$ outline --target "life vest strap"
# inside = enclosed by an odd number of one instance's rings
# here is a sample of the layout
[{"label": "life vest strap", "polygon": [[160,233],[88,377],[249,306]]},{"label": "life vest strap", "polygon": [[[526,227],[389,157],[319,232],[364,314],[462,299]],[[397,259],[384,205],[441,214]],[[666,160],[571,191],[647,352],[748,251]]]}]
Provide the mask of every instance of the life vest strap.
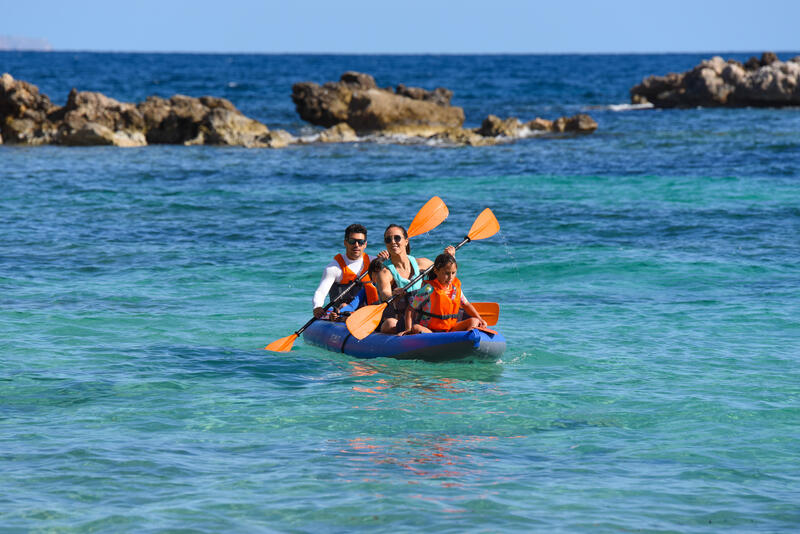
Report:
[{"label": "life vest strap", "polygon": [[434,314],[427,311],[421,310],[416,310],[421,316],[428,317],[436,318],[441,320],[456,319],[459,317],[459,314],[450,314],[444,315]]}]

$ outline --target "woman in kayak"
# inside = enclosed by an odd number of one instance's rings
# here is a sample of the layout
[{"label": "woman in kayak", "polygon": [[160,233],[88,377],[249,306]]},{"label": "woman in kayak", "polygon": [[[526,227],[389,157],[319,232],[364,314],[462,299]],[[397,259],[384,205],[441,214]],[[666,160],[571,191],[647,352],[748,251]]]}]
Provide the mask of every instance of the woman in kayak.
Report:
[{"label": "woman in kayak", "polygon": [[[416,258],[410,255],[411,250],[406,229],[400,225],[390,224],[384,232],[384,240],[389,256],[382,264],[387,268],[379,272],[374,280],[381,300],[385,301],[393,295],[407,294],[396,298],[386,308],[379,328],[382,333],[393,334],[405,331],[405,310],[408,304],[408,297],[410,293],[422,287],[422,279],[407,287],[410,280],[432,265],[431,261],[425,257]],[[451,246],[445,248],[445,253],[455,254],[455,248]]]},{"label": "woman in kayak", "polygon": [[[435,261],[433,271],[429,280],[425,282],[421,289],[417,291],[405,312],[405,329],[400,335],[406,335],[422,333],[460,331],[487,326],[486,322],[462,293],[460,280],[456,277],[457,269],[457,262],[452,255],[445,253],[438,256]],[[459,322],[459,312],[462,306],[470,317]],[[417,324],[413,321],[418,318]]]}]

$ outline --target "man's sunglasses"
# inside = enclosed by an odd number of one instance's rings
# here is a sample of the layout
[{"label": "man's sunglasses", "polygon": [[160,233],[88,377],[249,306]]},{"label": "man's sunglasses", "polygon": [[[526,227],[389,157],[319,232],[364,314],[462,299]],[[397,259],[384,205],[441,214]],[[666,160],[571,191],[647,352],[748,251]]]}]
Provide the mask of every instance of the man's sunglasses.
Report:
[{"label": "man's sunglasses", "polygon": [[402,238],[402,236],[398,234],[394,234],[394,235],[385,236],[384,240],[386,244],[391,244],[394,239],[395,244],[401,242]]},{"label": "man's sunglasses", "polygon": [[366,239],[347,238],[347,242],[351,245],[355,245],[357,242],[360,246],[364,246],[366,243]]}]

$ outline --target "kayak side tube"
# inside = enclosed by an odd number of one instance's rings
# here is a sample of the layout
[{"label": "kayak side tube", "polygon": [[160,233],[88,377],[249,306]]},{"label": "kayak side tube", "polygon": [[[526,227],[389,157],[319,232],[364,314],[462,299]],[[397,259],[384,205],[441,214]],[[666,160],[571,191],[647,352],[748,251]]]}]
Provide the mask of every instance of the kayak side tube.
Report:
[{"label": "kayak side tube", "polygon": [[373,333],[360,341],[350,334],[344,323],[319,320],[311,324],[303,333],[304,341],[331,351],[343,353],[359,358],[389,357],[399,359],[419,359],[429,361],[448,361],[462,359],[497,360],[506,349],[506,339],[499,333],[492,333],[479,330],[399,336]]}]

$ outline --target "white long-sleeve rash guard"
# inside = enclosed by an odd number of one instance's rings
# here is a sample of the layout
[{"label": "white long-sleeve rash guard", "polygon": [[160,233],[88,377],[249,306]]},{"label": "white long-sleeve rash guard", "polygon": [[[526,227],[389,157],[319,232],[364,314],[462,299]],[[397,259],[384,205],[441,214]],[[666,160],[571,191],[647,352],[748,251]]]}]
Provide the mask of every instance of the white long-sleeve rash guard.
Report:
[{"label": "white long-sleeve rash guard", "polygon": [[[333,259],[325,268],[320,283],[313,296],[312,303],[313,309],[323,306],[326,298],[334,282],[341,283],[343,272],[338,263]],[[359,273],[363,265],[363,260],[360,256],[357,260],[352,260],[343,253],[343,257],[348,268],[355,273]],[[369,263],[372,258],[365,254],[367,259]]]}]

